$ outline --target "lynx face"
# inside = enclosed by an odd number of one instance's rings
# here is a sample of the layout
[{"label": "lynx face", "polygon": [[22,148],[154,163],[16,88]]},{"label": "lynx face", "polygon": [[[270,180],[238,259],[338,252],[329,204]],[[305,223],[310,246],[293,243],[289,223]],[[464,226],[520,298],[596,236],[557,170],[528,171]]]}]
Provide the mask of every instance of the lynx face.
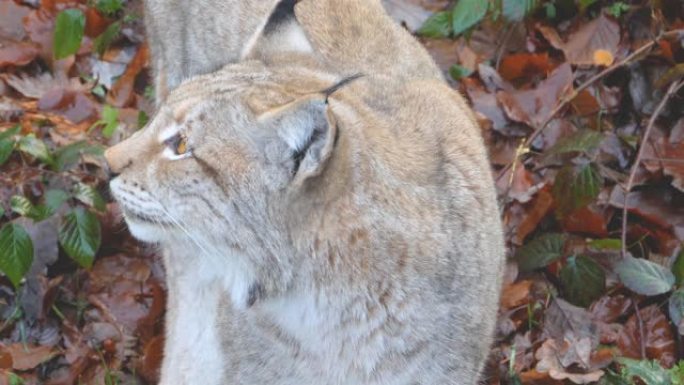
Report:
[{"label": "lynx face", "polygon": [[218,82],[216,76],[201,77],[186,83],[173,92],[147,127],[130,138],[109,149],[105,155],[112,172],[117,175],[110,183],[113,196],[120,202],[124,216],[133,235],[144,241],[161,243],[182,239],[189,240],[201,248],[227,246],[239,247],[241,242],[250,242],[254,236],[248,229],[256,230],[265,218],[277,218],[281,203],[294,183],[316,173],[324,162],[330,150],[331,133],[326,117],[324,97],[308,92],[290,91],[261,74],[244,76],[226,71]]}]

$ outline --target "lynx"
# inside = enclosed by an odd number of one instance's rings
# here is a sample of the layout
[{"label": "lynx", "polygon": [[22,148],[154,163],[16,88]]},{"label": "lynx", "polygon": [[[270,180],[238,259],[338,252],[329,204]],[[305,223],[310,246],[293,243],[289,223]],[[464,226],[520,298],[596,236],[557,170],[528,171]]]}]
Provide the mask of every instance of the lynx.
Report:
[{"label": "lynx", "polygon": [[[146,128],[104,154],[114,175],[110,185],[133,235],[162,248],[168,288],[166,335],[161,385],[258,385],[389,385],[476,384],[489,349],[497,312],[504,251],[501,227],[491,174],[478,126],[463,98],[447,86],[429,56],[411,36],[390,21],[376,0],[230,1],[193,2],[148,0],[148,24],[158,40],[152,44],[161,91],[158,112]],[[217,5],[213,15],[192,16],[192,6]]]},{"label": "lynx", "polygon": [[[486,154],[476,123],[455,92],[437,80],[415,80],[386,94],[374,83],[385,81],[369,76],[344,79],[290,58],[285,65],[269,66],[253,61],[230,65],[215,73],[191,79],[172,91],[146,129],[107,151],[106,158],[116,177],[111,182],[112,193],[120,203],[131,232],[143,241],[159,243],[164,247],[169,291],[165,355],[161,376],[162,385],[269,384],[297,385],[340,384],[475,384],[488,351],[496,315],[504,250],[495,195]],[[380,112],[364,101],[368,95],[386,100]]]}]

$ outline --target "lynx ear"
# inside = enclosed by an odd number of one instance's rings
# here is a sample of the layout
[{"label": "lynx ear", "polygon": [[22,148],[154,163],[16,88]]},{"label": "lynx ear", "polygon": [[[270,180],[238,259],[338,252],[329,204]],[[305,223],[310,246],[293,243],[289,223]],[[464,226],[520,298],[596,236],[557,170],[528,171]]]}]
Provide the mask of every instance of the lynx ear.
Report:
[{"label": "lynx ear", "polygon": [[242,58],[256,58],[262,60],[268,59],[274,55],[284,53],[311,53],[313,50],[304,30],[296,19],[294,8],[298,0],[281,0],[276,5],[267,21],[264,25],[247,45],[242,54]]},{"label": "lynx ear", "polygon": [[316,94],[306,96],[291,103],[269,110],[260,116],[259,121],[272,120],[276,123],[278,136],[287,146],[293,161],[293,167],[292,171],[295,183],[300,183],[309,178],[319,175],[323,170],[334,149],[337,128],[334,117],[328,107],[326,95]]}]

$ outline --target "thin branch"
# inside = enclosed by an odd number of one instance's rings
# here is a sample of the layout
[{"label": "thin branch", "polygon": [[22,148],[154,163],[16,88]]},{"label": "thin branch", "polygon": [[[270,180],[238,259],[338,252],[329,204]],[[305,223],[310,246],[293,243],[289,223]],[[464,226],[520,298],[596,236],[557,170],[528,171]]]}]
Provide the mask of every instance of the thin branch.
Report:
[{"label": "thin branch", "polygon": [[684,79],[671,85],[652,115],[648,123],[646,130],[642,139],[640,147],[628,178],[627,184],[624,188],[624,195],[622,213],[622,226],[621,237],[622,245],[621,254],[623,259],[627,252],[626,240],[628,208],[627,203],[628,196],[633,187],[637,171],[643,159],[644,154],[648,142],[656,122],[656,121],[666,106],[669,101],[684,85]]},{"label": "thin branch", "polygon": [[[555,117],[559,113],[573,100],[583,91],[590,87],[595,83],[620,68],[630,63],[643,54],[654,47],[662,39],[675,36],[684,35],[684,28],[675,30],[664,32],[659,35],[653,40],[645,44],[623,59],[613,64],[602,71],[596,74],[579,86],[569,95],[563,98],[561,102],[556,106],[549,115],[542,123],[525,141],[523,146],[529,147],[541,134]],[[502,169],[496,179],[498,182],[518,161],[518,157],[514,161]]]}]

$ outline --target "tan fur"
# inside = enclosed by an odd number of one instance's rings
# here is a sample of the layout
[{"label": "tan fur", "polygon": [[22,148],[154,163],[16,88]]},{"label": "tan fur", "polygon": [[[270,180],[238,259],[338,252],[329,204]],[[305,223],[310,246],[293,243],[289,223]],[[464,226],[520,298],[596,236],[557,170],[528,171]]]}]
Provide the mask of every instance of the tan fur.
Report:
[{"label": "tan fur", "polygon": [[[343,79],[337,71],[295,55],[279,57],[280,63],[243,62],[191,80],[172,91],[147,129],[107,151],[106,159],[118,177],[110,184],[134,235],[163,245],[169,285],[169,307],[162,384],[385,385],[475,384],[487,354],[496,317],[504,251],[496,199],[485,150],[477,126],[461,97],[439,80],[416,79],[388,88],[386,75],[367,75],[328,95],[324,91]],[[173,161],[164,156],[167,146],[162,141],[177,130],[186,136],[193,155]]]},{"label": "tan fur", "polygon": [[147,34],[151,49],[158,101],[188,77],[213,72],[226,64],[249,58],[268,60],[276,52],[290,51],[292,41],[281,31],[300,27],[313,49],[312,53],[328,72],[346,74],[352,70],[368,74],[385,74],[389,80],[401,82],[411,79],[441,79],[441,73],[423,47],[406,31],[394,22],[385,12],[379,0],[303,0],[298,2],[295,9],[297,22],[295,26],[285,22],[275,34],[264,30],[269,17],[280,0],[145,0]]}]

